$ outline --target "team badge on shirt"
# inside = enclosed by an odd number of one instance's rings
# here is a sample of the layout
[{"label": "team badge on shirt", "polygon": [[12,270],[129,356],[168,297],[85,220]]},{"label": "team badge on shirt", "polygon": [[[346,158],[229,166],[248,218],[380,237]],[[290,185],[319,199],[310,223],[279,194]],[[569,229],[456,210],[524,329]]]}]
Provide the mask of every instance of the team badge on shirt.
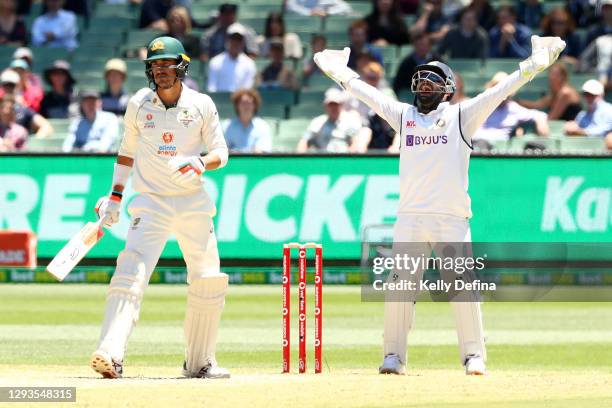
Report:
[{"label": "team badge on shirt", "polygon": [[184,109],[180,111],[179,111],[177,115],[177,119],[179,123],[180,123],[185,127],[187,128],[191,126],[195,120],[195,118],[193,114],[188,111],[190,110]]}]

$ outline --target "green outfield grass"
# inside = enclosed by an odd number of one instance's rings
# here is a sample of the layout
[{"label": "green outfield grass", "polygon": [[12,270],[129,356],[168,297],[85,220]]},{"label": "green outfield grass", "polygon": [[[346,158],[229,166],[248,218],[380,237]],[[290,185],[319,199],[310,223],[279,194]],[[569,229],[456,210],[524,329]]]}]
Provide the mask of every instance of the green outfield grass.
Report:
[{"label": "green outfield grass", "polygon": [[[233,379],[218,382],[179,379],[183,356],[182,323],[185,306],[185,286],[152,285],[147,289],[139,323],[132,336],[125,364],[126,380],[112,381],[99,379],[88,367],[89,354],[95,349],[104,307],[106,285],[0,285],[1,312],[0,317],[0,385],[77,385],[78,406],[163,406],[171,403],[183,406],[327,406],[469,406],[493,403],[497,406],[612,407],[612,303],[488,303],[483,306],[489,361],[489,375],[484,377],[465,377],[459,363],[454,325],[448,304],[422,303],[418,305],[415,326],[409,337],[409,375],[405,377],[376,375],[381,359],[382,325],[382,303],[361,303],[359,286],[327,286],[324,290],[324,374],[316,376],[281,375],[281,340],[280,286],[232,286],[228,295],[219,338],[218,361],[234,373]],[[308,337],[312,345],[313,319],[309,316]],[[294,320],[292,336],[296,347],[297,324]],[[297,349],[293,348],[293,369],[297,366]],[[312,370],[312,347],[309,347],[309,363]]]}]

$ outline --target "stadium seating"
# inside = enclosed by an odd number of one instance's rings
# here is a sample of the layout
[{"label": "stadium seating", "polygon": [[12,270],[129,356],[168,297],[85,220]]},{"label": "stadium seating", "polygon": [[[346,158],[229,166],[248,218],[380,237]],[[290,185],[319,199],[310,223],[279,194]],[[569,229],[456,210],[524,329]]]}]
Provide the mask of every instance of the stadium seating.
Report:
[{"label": "stadium seating", "polygon": [[528,134],[522,137],[514,137],[510,139],[507,145],[507,150],[511,153],[520,153],[526,150],[546,150],[559,151],[559,140],[555,138],[542,137],[532,134]]},{"label": "stadium seating", "polygon": [[298,143],[308,126],[311,119],[303,118],[297,119],[290,119],[279,122],[278,133],[274,139],[273,143],[275,150],[283,152],[289,152],[294,151]]},{"label": "stadium seating", "polygon": [[577,154],[584,153],[590,153],[600,151],[605,151],[604,143],[602,138],[594,137],[577,137],[565,137],[561,139],[561,153],[573,153]]},{"label": "stadium seating", "polygon": [[64,137],[54,137],[52,138],[30,138],[27,143],[27,150],[31,152],[48,153],[61,152],[64,139]]},{"label": "stadium seating", "polygon": [[[72,53],[61,49],[40,47],[32,48],[35,58],[33,70],[40,74],[56,59],[67,59],[71,64],[78,87],[104,87],[103,72],[105,61],[114,57],[125,58],[128,69],[126,89],[132,93],[147,85],[143,64],[138,57],[138,51],[161,32],[138,29],[140,5],[122,4],[107,4],[101,0],[86,0],[92,2],[93,12],[88,24],[79,16],[80,47]],[[297,91],[261,90],[263,104],[258,114],[266,119],[273,130],[274,150],[292,152],[306,127],[313,117],[323,114],[324,91],[336,85],[324,75],[315,75]],[[325,34],[330,48],[339,48],[348,45],[348,27],[353,21],[370,13],[373,3],[363,0],[348,0],[354,12],[349,16],[309,17],[288,14],[284,16],[287,31],[298,33],[302,41],[305,51],[309,50],[310,38],[316,34]],[[496,151],[521,151],[531,143],[555,151],[566,153],[604,151],[602,139],[563,136],[563,121],[550,121],[551,138],[540,138],[531,134],[494,145]],[[466,94],[472,96],[482,91],[486,82],[498,71],[511,72],[517,69],[519,61],[510,59],[491,59],[485,60],[452,59],[447,63],[464,78]],[[242,0],[239,5],[239,20],[262,35],[267,15],[272,11],[281,11],[281,0]],[[381,47],[387,75],[387,82],[391,83],[401,60],[414,51],[411,44],[400,47],[392,46]],[[30,149],[34,151],[59,151],[68,128],[68,121],[53,120],[52,124],[56,130],[55,137],[46,139],[31,139]],[[547,75],[541,74],[532,80],[528,86],[519,90],[515,98],[535,100],[549,91]],[[207,22],[219,4],[211,0],[192,0],[192,15],[197,22]],[[235,114],[228,92],[211,94],[217,106],[221,119],[232,118]],[[195,55],[188,73],[201,89],[205,89],[207,68]],[[572,74],[569,82],[578,89],[592,74]],[[34,2],[31,14],[25,17],[28,29],[41,9],[41,2]],[[1,46],[0,57],[5,61],[9,61],[16,47]],[[545,11],[565,4],[559,0],[544,0],[543,5]],[[285,60],[300,75],[302,61]],[[404,92],[397,96],[403,101],[412,102],[414,96],[409,92]],[[260,70],[270,62],[259,58],[255,64]],[[416,16],[411,15],[403,17],[409,26],[415,23]],[[204,30],[196,27],[192,33],[198,37]],[[587,29],[578,29],[577,33],[584,39]],[[502,4],[501,0],[491,2],[495,8]]]}]

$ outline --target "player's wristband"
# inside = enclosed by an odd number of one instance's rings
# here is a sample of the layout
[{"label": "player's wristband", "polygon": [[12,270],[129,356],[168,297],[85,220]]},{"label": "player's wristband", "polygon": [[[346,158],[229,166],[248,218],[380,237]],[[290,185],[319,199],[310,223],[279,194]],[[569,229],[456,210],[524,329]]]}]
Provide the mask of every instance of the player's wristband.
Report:
[{"label": "player's wristband", "polygon": [[120,202],[122,200],[123,194],[120,192],[116,191],[112,191],[109,198],[114,201]]},{"label": "player's wristband", "polygon": [[128,166],[117,163],[115,163],[114,168],[112,184],[113,188],[118,185],[125,186],[127,183],[131,170],[131,166]]}]

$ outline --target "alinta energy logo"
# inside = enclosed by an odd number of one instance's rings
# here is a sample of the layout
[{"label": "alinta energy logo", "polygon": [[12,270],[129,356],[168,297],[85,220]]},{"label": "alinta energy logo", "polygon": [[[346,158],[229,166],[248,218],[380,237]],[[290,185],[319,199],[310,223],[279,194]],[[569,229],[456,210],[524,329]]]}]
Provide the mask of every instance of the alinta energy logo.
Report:
[{"label": "alinta energy logo", "polygon": [[170,143],[172,143],[174,139],[174,136],[172,132],[164,132],[161,137],[164,145],[158,146],[158,150],[157,154],[164,156],[176,156],[177,152],[176,151],[176,146]]},{"label": "alinta energy logo", "polygon": [[410,147],[424,145],[429,145],[448,144],[448,138],[446,135],[434,136],[427,136],[409,135],[405,135],[405,146]]}]

